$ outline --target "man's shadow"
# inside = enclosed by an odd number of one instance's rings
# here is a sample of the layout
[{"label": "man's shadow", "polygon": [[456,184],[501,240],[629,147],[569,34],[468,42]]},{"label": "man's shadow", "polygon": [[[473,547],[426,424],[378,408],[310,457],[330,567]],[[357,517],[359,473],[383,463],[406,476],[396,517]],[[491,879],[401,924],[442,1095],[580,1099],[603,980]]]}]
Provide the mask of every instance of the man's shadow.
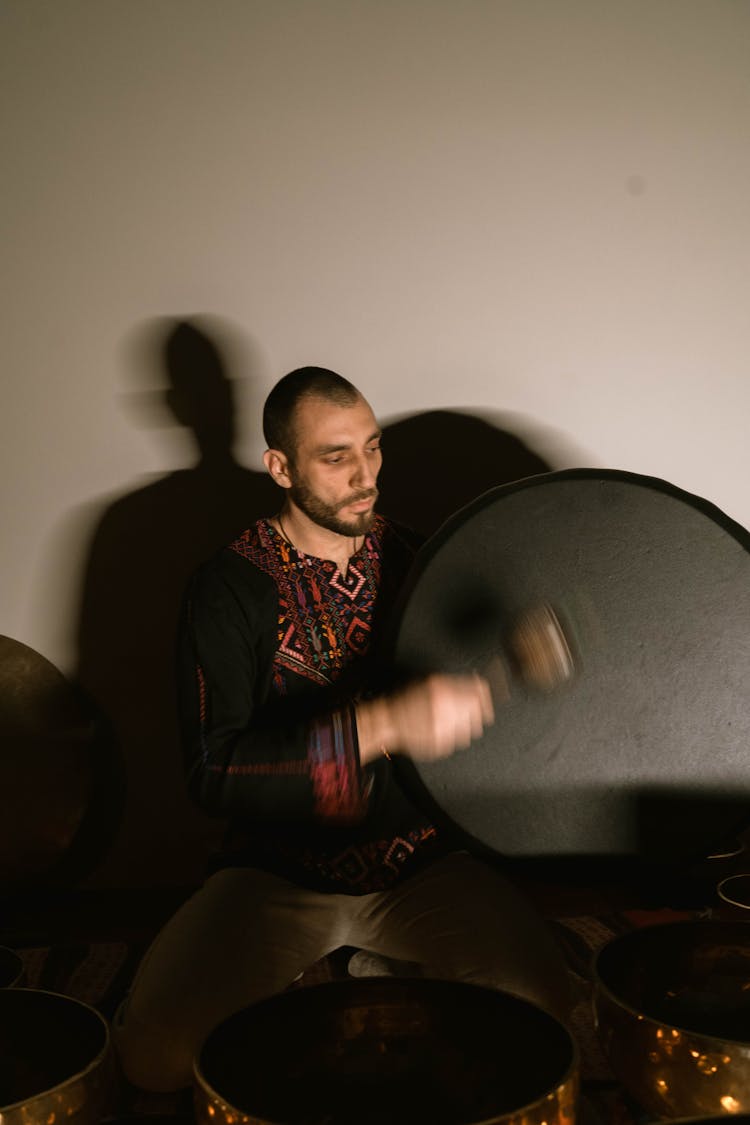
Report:
[{"label": "man's shadow", "polygon": [[227,368],[221,344],[199,322],[160,320],[148,324],[139,341],[139,367],[157,371],[162,387],[135,395],[140,412],[161,418],[166,411],[193,435],[198,456],[192,467],[174,471],[113,502],[94,531],[83,578],[77,636],[79,682],[112,721],[123,758],[128,796],[119,841],[106,861],[106,879],[112,883],[189,882],[197,876],[207,840],[213,840],[221,827],[198,815],[186,797],[177,731],[175,686],[173,679],[175,635],[181,601],[189,576],[199,564],[238,535],[255,520],[279,507],[279,491],[266,474],[239,465],[233,451],[236,436],[235,381]]}]

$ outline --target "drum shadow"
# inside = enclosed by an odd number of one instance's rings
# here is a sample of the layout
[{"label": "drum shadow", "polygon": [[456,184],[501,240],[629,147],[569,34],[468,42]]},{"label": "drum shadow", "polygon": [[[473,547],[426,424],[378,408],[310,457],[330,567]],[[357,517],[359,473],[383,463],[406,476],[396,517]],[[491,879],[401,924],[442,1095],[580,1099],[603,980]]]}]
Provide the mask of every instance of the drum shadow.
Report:
[{"label": "drum shadow", "polygon": [[77,631],[77,680],[113,722],[124,759],[128,792],[121,834],[102,876],[114,885],[158,881],[191,883],[197,877],[207,838],[213,840],[219,828],[192,807],[186,795],[178,736],[174,672],[174,645],[180,605],[189,576],[200,563],[243,531],[251,522],[279,507],[278,490],[266,473],[246,468],[235,459],[237,381],[230,373],[225,355],[231,341],[223,328],[196,321],[157,319],[140,327],[129,355],[137,376],[148,385],[128,398],[143,423],[163,425],[166,418],[188,430],[194,440],[198,455],[193,467],[173,471],[117,499],[106,509],[93,533],[82,580]]},{"label": "drum shadow", "polygon": [[697,788],[682,786],[569,786],[546,790],[540,780],[530,781],[528,791],[489,791],[469,788],[460,798],[452,791],[449,814],[441,804],[428,775],[426,780],[410,760],[394,758],[402,787],[456,847],[466,849],[520,881],[538,881],[584,887],[630,884],[633,889],[632,901],[642,907],[705,907],[716,903],[716,885],[723,849],[730,840],[739,848],[748,826],[748,794],[728,785]]},{"label": "drum shadow", "polygon": [[477,415],[457,410],[432,410],[404,417],[383,425],[383,465],[379,480],[380,497],[379,508],[383,514],[429,537],[450,517],[478,496],[492,488],[550,471],[552,466],[519,437]]}]

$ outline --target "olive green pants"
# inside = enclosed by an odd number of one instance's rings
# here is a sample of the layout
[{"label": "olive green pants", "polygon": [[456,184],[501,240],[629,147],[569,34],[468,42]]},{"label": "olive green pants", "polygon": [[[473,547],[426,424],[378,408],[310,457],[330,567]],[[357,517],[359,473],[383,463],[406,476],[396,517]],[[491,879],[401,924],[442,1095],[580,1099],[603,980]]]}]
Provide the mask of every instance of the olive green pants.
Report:
[{"label": "olive green pants", "polygon": [[164,927],[142,960],[129,995],[114,1020],[113,1035],[126,1077],[136,1086],[153,1091],[173,1091],[190,1084],[193,1058],[210,1030],[232,1012],[284,989],[315,961],[343,945],[352,945],[386,957],[420,963],[425,976],[477,983],[514,992],[564,1019],[569,1009],[568,979],[562,955],[542,919],[507,880],[487,865],[461,851],[447,856],[388,891],[359,896],[320,893],[302,888],[257,869],[231,868],[213,874]]}]

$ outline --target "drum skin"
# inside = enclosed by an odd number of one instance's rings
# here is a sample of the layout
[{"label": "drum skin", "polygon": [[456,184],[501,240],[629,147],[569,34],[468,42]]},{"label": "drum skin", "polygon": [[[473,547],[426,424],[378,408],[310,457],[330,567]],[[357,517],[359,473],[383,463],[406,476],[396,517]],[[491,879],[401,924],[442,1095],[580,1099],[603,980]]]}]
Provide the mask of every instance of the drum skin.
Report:
[{"label": "drum skin", "polygon": [[[496,705],[496,721],[470,749],[439,761],[416,763],[416,783],[451,824],[494,852],[510,856],[613,856],[666,859],[702,857],[718,839],[746,824],[750,801],[750,706],[750,536],[716,507],[661,480],[618,471],[581,469],[547,474],[489,491],[448,521],[420,551],[393,624],[388,655],[404,678],[431,672],[496,669],[499,656],[511,686],[510,698]],[[549,693],[527,688],[514,670],[507,642],[514,623],[530,606],[551,604],[565,631],[576,668],[571,681]]]}]

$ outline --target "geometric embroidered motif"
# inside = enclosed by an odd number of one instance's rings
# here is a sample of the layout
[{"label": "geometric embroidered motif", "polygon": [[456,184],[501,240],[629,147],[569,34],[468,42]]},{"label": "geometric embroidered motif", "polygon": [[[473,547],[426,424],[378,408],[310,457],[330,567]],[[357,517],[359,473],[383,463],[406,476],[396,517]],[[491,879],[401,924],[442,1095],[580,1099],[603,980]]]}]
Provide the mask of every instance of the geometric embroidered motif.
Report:
[{"label": "geometric embroidered motif", "polygon": [[312,854],[303,853],[296,855],[305,867],[334,884],[338,883],[350,888],[366,883],[367,891],[384,890],[393,885],[403,867],[419,849],[436,840],[437,834],[435,827],[429,824],[424,824],[399,836],[386,840],[376,840],[363,844],[350,846],[336,856],[322,857],[318,851]]},{"label": "geometric embroidered motif", "polygon": [[366,580],[364,575],[354,565],[350,563],[346,579],[345,581],[337,569],[330,581],[330,586],[344,596],[353,601],[361,591],[362,587]]},{"label": "geometric embroidered motif", "polygon": [[266,519],[259,520],[232,544],[230,548],[271,576],[278,591],[278,645],[274,663],[274,688],[281,694],[285,693],[285,672],[301,675],[318,684],[334,683],[352,660],[365,654],[370,646],[373,619],[381,576],[381,547],[384,525],[383,518],[376,516],[360,550],[351,558],[345,578],[334,562],[302,554],[286,542]]}]

